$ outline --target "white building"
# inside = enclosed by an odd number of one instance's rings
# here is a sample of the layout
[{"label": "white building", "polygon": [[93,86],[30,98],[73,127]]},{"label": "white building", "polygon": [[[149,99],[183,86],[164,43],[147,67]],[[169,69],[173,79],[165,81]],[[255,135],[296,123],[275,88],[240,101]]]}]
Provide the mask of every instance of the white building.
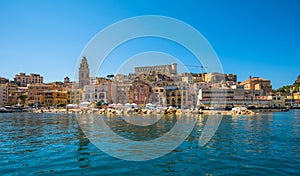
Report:
[{"label": "white building", "polygon": [[102,101],[106,102],[108,101],[107,96],[108,89],[108,85],[102,84],[98,85],[92,84],[94,85],[85,85],[83,89],[83,101],[86,102],[95,102]]}]

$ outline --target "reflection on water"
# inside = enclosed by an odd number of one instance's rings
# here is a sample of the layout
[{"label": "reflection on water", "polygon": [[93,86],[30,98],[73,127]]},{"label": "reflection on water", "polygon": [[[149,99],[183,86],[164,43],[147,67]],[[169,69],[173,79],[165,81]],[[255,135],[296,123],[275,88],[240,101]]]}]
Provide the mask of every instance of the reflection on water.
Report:
[{"label": "reflection on water", "polygon": [[103,115],[98,117],[100,118],[104,118],[105,121],[112,131],[125,138],[133,140],[140,141],[151,140],[160,137],[170,130],[174,125],[179,117],[180,116],[172,115],[157,115],[153,114],[155,115],[144,115],[144,117],[141,115],[125,115],[124,117],[118,116],[116,116],[112,118],[108,118]]},{"label": "reflection on water", "polygon": [[[198,141],[207,117],[202,115],[197,115],[197,123],[191,134],[180,146],[167,155],[153,160],[140,162],[131,162],[113,158],[96,148],[85,135],[78,124],[74,115],[70,114],[30,114],[22,113],[0,114],[0,175],[7,174],[17,175],[40,174],[63,174],[76,175],[80,174],[125,175],[137,174],[142,175],[203,175],[207,174],[218,175],[289,175],[297,175],[300,171],[300,110],[283,113],[268,113],[252,117],[242,116],[224,116],[215,136],[203,147],[198,146]],[[178,119],[178,116],[153,117],[145,126],[138,126],[130,124],[121,117],[111,118],[100,116],[98,118],[103,118],[110,128],[116,133],[126,138],[141,141],[154,139],[171,130]],[[183,117],[187,122],[192,118]]]}]

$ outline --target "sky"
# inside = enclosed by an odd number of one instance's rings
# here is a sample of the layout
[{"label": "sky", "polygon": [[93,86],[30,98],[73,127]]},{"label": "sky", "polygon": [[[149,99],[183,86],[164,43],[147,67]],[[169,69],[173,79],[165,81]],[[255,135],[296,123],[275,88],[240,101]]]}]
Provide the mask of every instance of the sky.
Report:
[{"label": "sky", "polygon": [[[274,88],[292,84],[300,73],[300,1],[296,0],[209,0],[205,1],[173,0],[138,0],[118,0],[29,0],[24,1],[10,0],[0,0],[0,77],[5,77],[11,79],[20,72],[41,74],[45,78],[45,82],[62,81],[65,76],[73,78],[84,49],[97,33],[109,26],[121,20],[132,17],[146,15],[160,15],[170,17],[185,22],[200,32],[211,45],[218,57],[225,73],[236,73],[239,82],[248,79],[250,75],[270,79]],[[111,70],[112,66],[117,65],[120,71],[120,65],[130,65],[123,60],[118,62],[118,58],[127,57],[127,60],[140,52],[155,51],[161,51],[165,53],[177,53],[183,63],[191,54],[181,54],[185,51],[169,41],[152,38],[145,38],[144,41],[129,41],[126,50],[125,43],[110,55],[112,61],[108,59],[100,69],[100,76],[107,74],[115,73],[116,69]],[[189,70],[193,72],[201,71],[196,67]],[[186,60],[187,64],[198,65],[200,63],[191,63]],[[158,63],[153,60],[153,65]]]}]

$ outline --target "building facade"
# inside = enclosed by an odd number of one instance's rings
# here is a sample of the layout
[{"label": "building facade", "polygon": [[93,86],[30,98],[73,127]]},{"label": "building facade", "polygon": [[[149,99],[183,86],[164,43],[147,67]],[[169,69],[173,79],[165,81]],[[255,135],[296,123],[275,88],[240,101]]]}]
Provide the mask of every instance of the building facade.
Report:
[{"label": "building facade", "polygon": [[204,80],[205,82],[209,82],[216,83],[229,81],[234,82],[238,81],[237,80],[237,76],[234,74],[226,74],[214,72],[210,73],[208,73],[204,74],[205,79]]},{"label": "building facade", "polygon": [[15,75],[14,80],[15,83],[20,86],[25,87],[28,85],[26,84],[30,84],[43,83],[43,76],[42,76],[39,74],[35,74],[31,73],[30,75],[26,75],[25,73],[22,73]]},{"label": "building facade", "polygon": [[7,90],[8,94],[7,99],[7,104],[10,105],[17,104],[18,102],[19,91],[18,90],[18,85],[13,83],[8,83],[7,86]]},{"label": "building facade", "polygon": [[135,68],[135,74],[138,75],[149,72],[154,72],[167,75],[176,75],[178,74],[177,69],[177,63],[174,63],[170,65],[164,65],[152,66],[136,67]]},{"label": "building facade", "polygon": [[79,88],[82,89],[83,89],[85,85],[89,85],[90,83],[89,67],[88,64],[86,57],[83,57],[80,64],[79,71]]},{"label": "building facade", "polygon": [[140,106],[146,106],[147,103],[149,103],[149,99],[151,94],[151,88],[148,84],[143,81],[140,81],[138,80],[133,82],[130,88],[130,99],[129,103],[134,103]]},{"label": "building facade", "polygon": [[43,101],[42,105],[47,107],[60,106],[66,106],[68,102],[67,101],[67,91],[50,90],[47,90],[43,92]]},{"label": "building facade", "polygon": [[165,82],[157,82],[151,85],[151,94],[149,100],[150,103],[155,105],[166,106],[166,97],[165,93],[166,95],[165,88]]},{"label": "building facade", "polygon": [[7,85],[5,84],[0,84],[0,106],[3,106],[7,104],[7,100],[8,94]]},{"label": "building facade", "polygon": [[125,104],[130,102],[130,91],[132,84],[130,83],[117,83],[116,86],[116,99],[115,103],[118,103]]},{"label": "building facade", "polygon": [[83,91],[83,97],[82,95],[83,101],[94,102],[101,102],[110,104],[114,102],[116,98],[115,96],[116,94],[114,89],[117,88],[113,85],[116,83],[114,83],[110,80],[108,80],[104,78],[97,78],[95,84],[85,85]]},{"label": "building facade", "polygon": [[43,98],[44,91],[52,90],[55,87],[51,87],[51,85],[41,84],[28,84],[27,86],[28,90],[27,97],[28,104],[36,104],[40,105],[43,104],[44,96]]},{"label": "building facade", "polygon": [[0,84],[5,84],[9,82],[9,79],[2,77],[0,77]]},{"label": "building facade", "polygon": [[244,86],[245,91],[248,91],[249,93],[254,92],[255,96],[267,96],[271,94],[272,92],[271,80],[267,80],[263,78],[255,77],[251,77],[250,75],[249,79],[241,83],[240,85]]}]

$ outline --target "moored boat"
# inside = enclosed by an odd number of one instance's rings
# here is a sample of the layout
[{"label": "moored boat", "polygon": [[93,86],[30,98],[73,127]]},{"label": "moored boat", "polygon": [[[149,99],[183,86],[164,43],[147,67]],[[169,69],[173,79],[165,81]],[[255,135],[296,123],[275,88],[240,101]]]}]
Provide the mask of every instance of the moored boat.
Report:
[{"label": "moored boat", "polygon": [[10,113],[14,111],[7,109],[3,107],[0,108],[0,113]]}]

